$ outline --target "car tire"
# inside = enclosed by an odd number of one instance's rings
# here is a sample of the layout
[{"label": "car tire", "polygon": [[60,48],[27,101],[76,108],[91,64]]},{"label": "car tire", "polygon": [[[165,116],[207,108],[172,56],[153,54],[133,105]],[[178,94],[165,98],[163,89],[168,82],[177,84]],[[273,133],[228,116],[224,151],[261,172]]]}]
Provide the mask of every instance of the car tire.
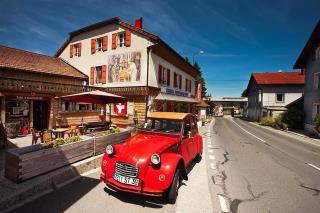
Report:
[{"label": "car tire", "polygon": [[195,162],[197,163],[201,162],[202,158],[202,153],[201,153],[197,154],[197,156],[195,158]]},{"label": "car tire", "polygon": [[180,186],[182,179],[180,172],[180,168],[177,168],[172,182],[171,185],[167,191],[167,193],[166,198],[169,203],[174,204],[176,203],[176,201],[178,194],[178,190]]}]

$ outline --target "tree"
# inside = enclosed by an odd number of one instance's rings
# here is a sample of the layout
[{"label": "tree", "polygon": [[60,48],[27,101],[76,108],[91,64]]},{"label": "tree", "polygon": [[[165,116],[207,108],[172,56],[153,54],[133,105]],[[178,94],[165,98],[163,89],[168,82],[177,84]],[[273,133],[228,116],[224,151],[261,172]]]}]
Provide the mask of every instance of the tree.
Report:
[{"label": "tree", "polygon": [[[196,62],[194,62],[194,68],[198,70],[200,74],[197,77],[196,75],[196,80],[197,82],[202,81],[202,97],[205,97],[206,95],[207,87],[206,89],[205,83],[205,79],[203,78],[201,69],[198,63]],[[198,87],[197,83],[196,85],[196,89]]]},{"label": "tree", "polygon": [[187,57],[185,57],[186,62],[190,63],[189,58]]},{"label": "tree", "polygon": [[247,97],[247,96],[246,92],[247,94],[247,89],[244,89],[242,93],[241,92],[241,97]]}]

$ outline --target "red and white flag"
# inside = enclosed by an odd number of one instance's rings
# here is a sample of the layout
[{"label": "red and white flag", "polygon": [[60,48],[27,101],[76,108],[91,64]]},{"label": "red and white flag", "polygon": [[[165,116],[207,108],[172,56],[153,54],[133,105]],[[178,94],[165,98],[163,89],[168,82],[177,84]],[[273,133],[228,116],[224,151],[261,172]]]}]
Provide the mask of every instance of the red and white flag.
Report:
[{"label": "red and white flag", "polygon": [[114,103],[114,114],[120,116],[126,116],[127,112],[127,104],[126,102],[124,103]]}]

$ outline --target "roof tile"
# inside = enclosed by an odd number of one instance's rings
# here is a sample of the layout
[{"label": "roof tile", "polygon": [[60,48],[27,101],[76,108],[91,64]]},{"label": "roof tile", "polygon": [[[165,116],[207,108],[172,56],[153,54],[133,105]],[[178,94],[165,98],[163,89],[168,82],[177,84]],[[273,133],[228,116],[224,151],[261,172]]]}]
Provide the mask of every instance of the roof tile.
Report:
[{"label": "roof tile", "polygon": [[256,80],[257,84],[263,85],[282,84],[304,84],[305,76],[300,73],[302,72],[276,72],[272,73],[253,73],[252,75],[255,80]]}]

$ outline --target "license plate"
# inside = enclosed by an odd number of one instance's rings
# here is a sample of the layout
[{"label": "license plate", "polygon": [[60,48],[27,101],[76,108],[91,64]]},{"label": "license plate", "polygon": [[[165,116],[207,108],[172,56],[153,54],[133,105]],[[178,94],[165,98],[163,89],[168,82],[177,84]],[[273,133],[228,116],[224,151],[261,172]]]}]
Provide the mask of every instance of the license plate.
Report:
[{"label": "license plate", "polygon": [[127,177],[114,173],[113,175],[113,179],[121,183],[128,184],[126,185],[131,185],[138,186],[139,182],[139,179],[128,177]]}]

